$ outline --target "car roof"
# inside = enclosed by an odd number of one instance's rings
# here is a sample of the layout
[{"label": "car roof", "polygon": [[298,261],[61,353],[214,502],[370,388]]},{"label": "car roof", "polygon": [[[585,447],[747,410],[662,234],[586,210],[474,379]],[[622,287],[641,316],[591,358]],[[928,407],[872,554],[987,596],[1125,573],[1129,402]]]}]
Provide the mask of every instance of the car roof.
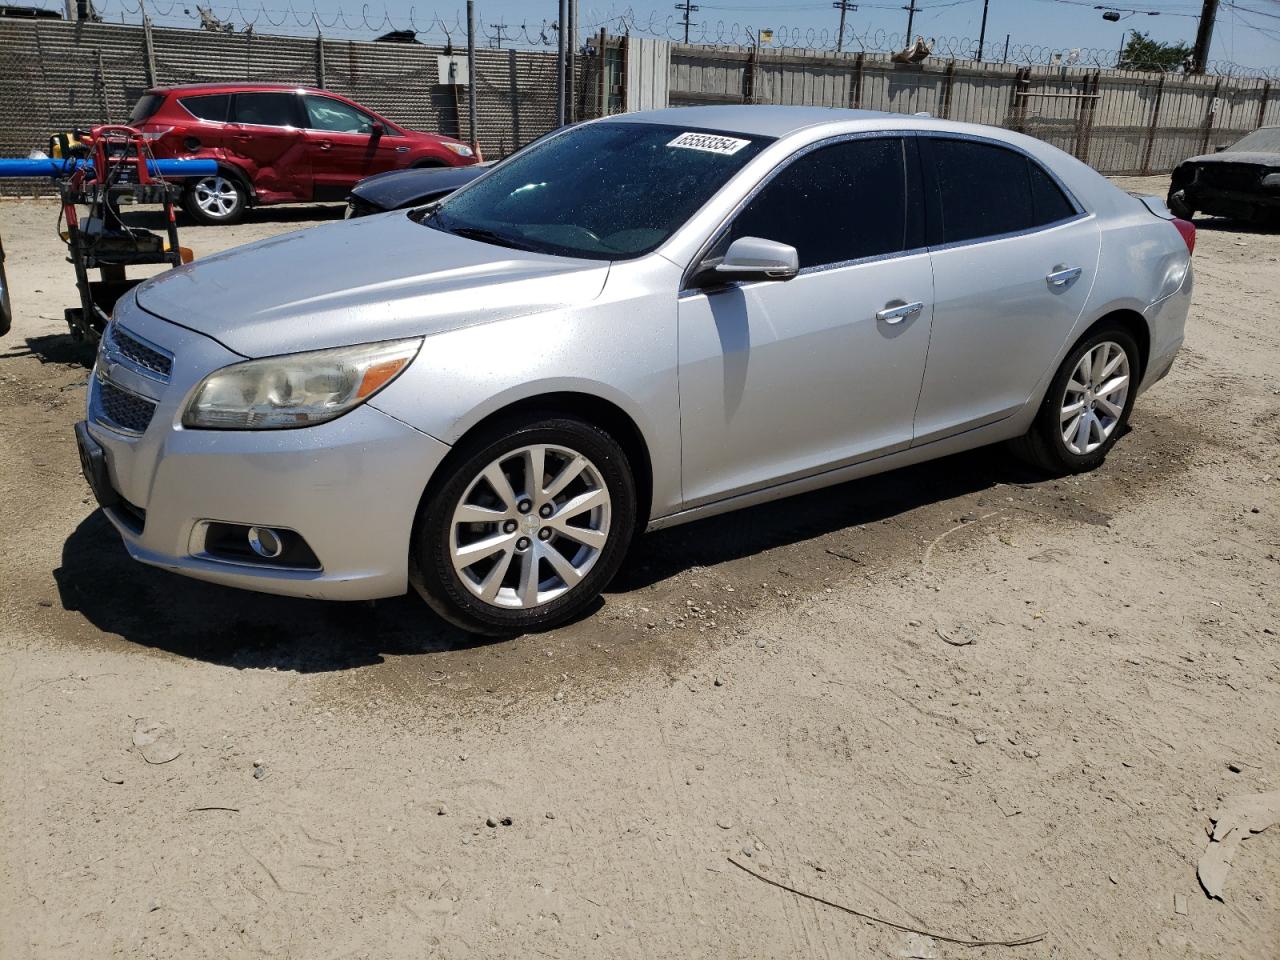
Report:
[{"label": "car roof", "polygon": [[151,87],[147,92],[156,94],[222,91],[230,92],[253,91],[301,90],[307,92],[327,92],[296,83],[268,82],[220,82],[216,81]]},{"label": "car roof", "polygon": [[755,105],[715,105],[688,107],[676,107],[618,115],[608,119],[620,122],[643,122],[735,132],[750,135],[780,138],[804,129],[827,124],[845,123],[855,120],[903,120],[903,115],[877,111],[819,107],[807,107],[759,104]]}]

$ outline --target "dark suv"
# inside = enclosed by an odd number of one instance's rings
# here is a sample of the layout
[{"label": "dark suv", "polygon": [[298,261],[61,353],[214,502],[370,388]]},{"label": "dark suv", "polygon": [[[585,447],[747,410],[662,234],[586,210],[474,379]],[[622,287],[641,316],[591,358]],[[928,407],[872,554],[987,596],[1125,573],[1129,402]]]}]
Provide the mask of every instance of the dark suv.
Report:
[{"label": "dark suv", "polygon": [[468,145],[446,136],[412,131],[391,122],[348,99],[328,91],[281,84],[199,84],[146,90],[128,120],[148,138],[156,158],[204,158],[218,161],[219,174],[189,181],[184,192],[184,207],[195,220],[209,225],[238,222],[248,205],[345,199],[355,182],[371,174],[410,167],[459,166],[475,163],[481,158]]}]

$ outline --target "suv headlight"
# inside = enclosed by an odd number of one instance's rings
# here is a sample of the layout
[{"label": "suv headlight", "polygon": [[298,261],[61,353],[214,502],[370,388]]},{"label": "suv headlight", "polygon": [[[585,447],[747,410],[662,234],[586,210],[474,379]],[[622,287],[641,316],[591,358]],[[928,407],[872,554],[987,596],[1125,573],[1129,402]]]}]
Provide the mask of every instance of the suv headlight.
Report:
[{"label": "suv headlight", "polygon": [[185,428],[257,430],[303,427],[335,419],[369,399],[399,375],[418,353],[423,337],[248,360],[225,367],[208,375],[197,388],[181,419]]},{"label": "suv headlight", "polygon": [[1280,171],[1267,174],[1263,177],[1261,182],[1263,187],[1280,187]]},{"label": "suv headlight", "polygon": [[442,141],[443,146],[461,157],[470,157],[474,156],[474,152],[470,146],[460,143],[449,141]]}]

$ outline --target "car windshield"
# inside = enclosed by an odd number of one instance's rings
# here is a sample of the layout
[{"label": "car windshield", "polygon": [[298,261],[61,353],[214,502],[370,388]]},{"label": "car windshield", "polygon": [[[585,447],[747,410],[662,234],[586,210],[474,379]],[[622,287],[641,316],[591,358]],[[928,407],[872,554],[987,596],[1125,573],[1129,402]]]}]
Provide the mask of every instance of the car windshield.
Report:
[{"label": "car windshield", "polygon": [[599,122],[574,128],[525,150],[500,165],[481,180],[443,203],[422,222],[437,229],[505,246],[559,255],[612,260],[640,256],[660,245],[771,140],[767,138],[638,122]]},{"label": "car windshield", "polygon": [[1227,148],[1227,152],[1251,152],[1280,153],[1280,127],[1269,127],[1259,129]]}]

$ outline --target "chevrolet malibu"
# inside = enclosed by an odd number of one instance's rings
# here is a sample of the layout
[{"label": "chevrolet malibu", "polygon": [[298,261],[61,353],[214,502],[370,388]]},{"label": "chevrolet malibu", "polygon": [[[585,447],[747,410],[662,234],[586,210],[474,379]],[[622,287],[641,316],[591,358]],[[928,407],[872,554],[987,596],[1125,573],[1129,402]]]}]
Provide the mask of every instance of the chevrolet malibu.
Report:
[{"label": "chevrolet malibu", "polygon": [[78,437],[86,477],[133,558],[192,577],[271,593],[344,600],[399,596],[412,584],[442,617],[475,633],[508,634],[551,627],[582,613],[611,581],[635,535],[1003,440],[1050,474],[1094,469],[1122,434],[1137,394],[1167,374],[1180,345],[1191,292],[1194,227],[1173,217],[1159,200],[1133,198],[1058,149],[1014,132],[932,119],[842,110],[755,106],[673,109],[608,118],[564,130],[515,155],[437,205],[350,220],[264,240],[158,276],[121,301],[103,339]]}]

